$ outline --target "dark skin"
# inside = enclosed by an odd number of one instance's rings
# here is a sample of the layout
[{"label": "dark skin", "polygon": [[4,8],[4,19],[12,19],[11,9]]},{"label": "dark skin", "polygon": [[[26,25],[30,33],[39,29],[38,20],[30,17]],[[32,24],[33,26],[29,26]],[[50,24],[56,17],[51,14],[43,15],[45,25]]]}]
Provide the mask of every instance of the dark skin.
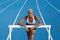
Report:
[{"label": "dark skin", "polygon": [[[26,29],[28,36],[28,40],[33,40],[35,31],[34,27],[35,29],[36,25],[38,27],[42,25],[42,23],[38,17],[36,16],[34,16],[34,19],[37,20],[38,20],[39,24],[34,25],[32,28],[30,28],[26,27]],[[23,22],[25,19],[26,21],[29,15],[29,20],[28,18],[29,22],[33,22],[33,17],[32,18],[33,14],[33,11],[31,10],[28,11],[28,16],[23,17],[25,18],[20,19],[22,20],[18,23],[19,25],[24,27],[26,25],[23,25]]]}]

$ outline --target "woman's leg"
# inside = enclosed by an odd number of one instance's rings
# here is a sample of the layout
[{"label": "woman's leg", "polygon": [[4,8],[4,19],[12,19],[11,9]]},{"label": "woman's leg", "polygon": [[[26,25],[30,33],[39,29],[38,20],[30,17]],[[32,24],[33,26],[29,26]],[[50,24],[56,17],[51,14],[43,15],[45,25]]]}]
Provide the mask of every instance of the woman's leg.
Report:
[{"label": "woman's leg", "polygon": [[26,29],[28,40],[31,40],[31,36],[32,32],[31,33],[30,28],[26,28]]},{"label": "woman's leg", "polygon": [[28,40],[29,38],[29,33],[30,35],[29,31],[29,28],[26,27],[26,29]]},{"label": "woman's leg", "polygon": [[31,39],[32,40],[34,39],[35,30],[32,30]]},{"label": "woman's leg", "polygon": [[30,29],[29,33],[30,31],[29,37],[30,35],[30,40],[33,40],[35,32],[35,28],[30,28]]},{"label": "woman's leg", "polygon": [[26,28],[28,39],[29,40],[33,40],[35,32],[35,31],[34,27],[31,31],[31,28]]}]

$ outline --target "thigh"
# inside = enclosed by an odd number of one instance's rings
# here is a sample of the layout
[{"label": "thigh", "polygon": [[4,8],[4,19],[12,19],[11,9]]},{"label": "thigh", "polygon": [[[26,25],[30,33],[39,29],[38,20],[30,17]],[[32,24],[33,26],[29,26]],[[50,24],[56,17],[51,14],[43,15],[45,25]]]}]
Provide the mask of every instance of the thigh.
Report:
[{"label": "thigh", "polygon": [[31,27],[30,29],[30,33],[31,31],[33,35],[34,34],[36,30],[35,29],[35,28],[31,30]]},{"label": "thigh", "polygon": [[26,27],[26,31],[29,32],[29,28]]},{"label": "thigh", "polygon": [[36,30],[32,30],[32,34],[34,34]]}]

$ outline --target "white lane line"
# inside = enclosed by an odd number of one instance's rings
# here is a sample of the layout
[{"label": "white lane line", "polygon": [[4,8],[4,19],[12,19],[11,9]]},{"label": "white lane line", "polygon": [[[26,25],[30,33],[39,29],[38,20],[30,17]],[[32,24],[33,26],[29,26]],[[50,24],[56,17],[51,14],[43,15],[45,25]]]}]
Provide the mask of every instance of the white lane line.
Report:
[{"label": "white lane line", "polygon": [[[40,15],[44,24],[45,26],[46,24],[46,22],[45,21],[39,8],[38,1],[36,0],[36,5]],[[51,40],[53,40],[52,35],[51,37],[51,33],[50,36]],[[46,28],[46,29],[49,34],[49,29]]]},{"label": "white lane line", "polygon": [[23,8],[27,1],[28,0],[25,0],[25,1],[21,7],[13,23],[14,26],[16,22],[18,17],[19,17],[19,15]]},{"label": "white lane line", "polygon": [[37,0],[36,1],[36,5],[39,13],[41,17],[44,24],[46,25],[45,21],[43,17],[40,9],[39,10],[39,6]]},{"label": "white lane line", "polygon": [[9,5],[4,8],[5,9],[0,10],[0,14],[1,13],[8,8],[17,2],[19,0],[17,0],[15,1]]},{"label": "white lane line", "polygon": [[60,13],[60,10],[59,10],[53,5],[49,2],[50,1],[45,0],[47,3],[57,11]]}]

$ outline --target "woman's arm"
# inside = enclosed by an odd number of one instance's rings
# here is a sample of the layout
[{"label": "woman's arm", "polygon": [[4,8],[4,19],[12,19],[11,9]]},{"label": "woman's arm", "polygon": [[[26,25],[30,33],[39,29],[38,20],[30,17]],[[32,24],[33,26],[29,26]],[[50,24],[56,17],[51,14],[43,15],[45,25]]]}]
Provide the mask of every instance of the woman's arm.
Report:
[{"label": "woman's arm", "polygon": [[22,18],[20,22],[19,21],[18,25],[23,26],[25,25],[22,24],[25,19],[26,21],[26,17],[25,17],[23,18]]},{"label": "woman's arm", "polygon": [[41,26],[42,24],[41,20],[36,16],[36,20],[38,20],[39,24],[37,24],[37,26]]}]

